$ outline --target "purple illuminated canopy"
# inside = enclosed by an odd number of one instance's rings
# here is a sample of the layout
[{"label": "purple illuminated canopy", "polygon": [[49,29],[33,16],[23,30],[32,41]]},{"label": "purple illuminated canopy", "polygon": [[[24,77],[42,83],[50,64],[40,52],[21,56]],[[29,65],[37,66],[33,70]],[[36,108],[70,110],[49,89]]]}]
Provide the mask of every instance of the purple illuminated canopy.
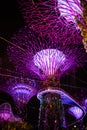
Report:
[{"label": "purple illuminated canopy", "polygon": [[11,110],[11,105],[8,103],[4,103],[0,105],[0,118],[4,120],[11,120],[9,119],[13,117],[12,108]]},{"label": "purple illuminated canopy", "polygon": [[11,105],[8,103],[4,103],[0,105],[0,121],[8,121],[12,122],[17,121],[22,122],[22,119],[17,116],[14,116],[14,115],[12,111]]},{"label": "purple illuminated canopy", "polygon": [[[62,73],[66,71],[65,70],[71,69],[73,67],[77,67],[85,62],[84,49],[84,48],[79,49],[80,44],[82,40],[81,36],[78,30],[77,30],[72,26],[69,24],[66,25],[60,18],[59,23],[60,24],[57,24],[56,32],[57,33],[53,32],[55,36],[54,38],[53,35],[49,35],[47,38],[40,37],[40,35],[36,33],[27,27],[24,28],[19,30],[18,34],[15,34],[12,38],[11,40],[14,45],[15,43],[15,46],[11,46],[9,45],[8,49],[8,53],[10,61],[13,62],[13,63],[18,70],[23,73],[29,74],[29,72],[33,72],[35,73],[41,78],[49,74],[56,73],[51,71],[55,71],[58,69],[62,70]],[[50,57],[51,61],[46,59],[45,61],[45,57],[49,59]],[[61,58],[60,59],[60,54],[63,57]],[[49,72],[46,70],[48,67]],[[43,53],[43,56],[41,56],[41,53]],[[43,74],[41,71],[40,71],[41,69],[43,71]],[[49,34],[51,33],[51,29],[49,33]],[[43,70],[45,70],[47,72],[44,72]],[[46,33],[48,34],[48,30]],[[53,27],[54,26],[50,27],[53,28]],[[49,56],[44,56],[47,55]],[[52,69],[50,68],[53,67]],[[43,58],[44,60],[42,60]],[[50,61],[50,63],[48,62]],[[53,66],[50,66],[51,65]]]},{"label": "purple illuminated canopy", "polygon": [[80,119],[83,115],[83,111],[78,107],[76,106],[72,106],[74,107],[70,107],[68,111],[69,113],[73,115],[76,119]]},{"label": "purple illuminated canopy", "polygon": [[84,107],[87,113],[87,98],[84,98],[81,103],[82,103],[82,104]]},{"label": "purple illuminated canopy", "polygon": [[[56,7],[56,10],[54,4],[50,6],[50,10],[48,10],[48,6],[47,6],[49,2],[40,3],[36,2],[36,3],[29,4],[28,8],[24,10],[27,12],[25,17],[27,25],[23,28],[19,30],[17,34],[14,34],[12,38],[11,39],[12,44],[8,46],[8,54],[10,61],[14,63],[15,68],[24,74],[29,75],[32,71],[36,74],[41,78],[52,75],[54,75],[59,72],[62,73],[69,69],[73,67],[77,67],[85,62],[84,59],[84,48],[81,47],[82,41],[82,37],[79,29],[77,29],[73,22],[75,17],[80,17],[82,13],[82,9],[79,0],[70,0],[72,1],[64,0],[58,0],[58,5],[57,5],[62,16],[58,16],[57,14],[58,12]],[[22,105],[28,103],[31,97],[35,95],[37,91],[36,92],[35,86],[30,86],[32,85],[25,83],[27,82],[16,82],[9,85],[10,94],[12,95],[14,99],[17,104]],[[60,94],[60,95],[64,105],[65,104],[75,105],[76,103],[73,99],[68,96],[63,92],[59,90],[46,89],[38,93],[37,98],[41,100],[41,96],[42,97],[44,93],[52,92],[53,93]],[[71,115],[74,115],[75,119],[79,119],[85,115],[85,112],[78,105],[72,107],[68,110]],[[5,110],[0,115],[1,117],[6,119],[6,120],[10,118],[10,113]],[[46,8],[46,10],[43,9],[45,8],[41,8],[42,6]],[[66,22],[66,19],[70,21],[71,22]],[[29,9],[28,13],[27,9]],[[49,13],[50,11],[51,10],[51,13]]]},{"label": "purple illuminated canopy", "polygon": [[83,103],[84,101],[84,106],[87,107],[87,98],[85,99],[84,99]]},{"label": "purple illuminated canopy", "polygon": [[[77,19],[79,19],[82,23],[83,21],[83,15],[82,17],[83,9],[81,1],[82,3],[82,1],[78,0],[50,0],[48,1],[38,0],[38,2],[32,1],[34,2],[30,1],[26,1],[26,2],[23,0],[22,1],[21,3],[20,0],[18,0],[19,2],[20,8],[24,18],[28,26],[36,31],[38,31],[38,32],[42,30],[42,31],[41,35],[45,34],[47,28],[48,28],[53,25],[50,24],[53,24],[54,28],[53,27],[51,31],[53,31],[56,27],[57,19],[61,16],[67,20],[69,22],[71,21],[77,25],[76,20]],[[83,0],[83,3],[84,5],[84,1],[87,1],[85,0]]]},{"label": "purple illuminated canopy", "polygon": [[12,88],[11,93],[12,91],[12,95],[14,98],[14,100],[16,100],[18,104],[22,103],[23,104],[27,103],[31,97],[35,95],[36,94],[36,90],[30,86],[25,84],[17,84],[16,86]]},{"label": "purple illuminated canopy", "polygon": [[[19,0],[18,0],[19,6],[21,11],[26,23],[27,23],[28,27],[29,27],[33,29],[37,32],[40,32],[40,35],[45,35],[46,33],[47,28],[50,28],[50,25],[53,24],[53,25],[56,29],[56,24],[53,22],[57,22],[58,17],[60,13],[59,12],[57,4],[56,6],[57,0],[53,0],[45,1],[41,0],[35,1],[30,0],[28,1],[22,0],[22,2]],[[55,30],[53,29],[55,28],[51,28],[52,29],[51,31]],[[48,35],[50,35],[49,32]]]},{"label": "purple illuminated canopy", "polygon": [[61,66],[64,66],[65,56],[62,52],[56,49],[43,49],[45,50],[41,50],[41,51],[36,53],[34,56],[34,64],[40,69],[41,69],[46,76],[54,75],[59,68],[61,71]]},{"label": "purple illuminated canopy", "polygon": [[[25,73],[29,75],[29,74],[33,73],[37,76],[42,79],[46,76],[54,74],[59,69],[63,73],[67,70],[71,69],[73,67],[77,67],[83,64],[84,62],[84,48],[81,47],[82,43],[82,38],[79,28],[78,30],[73,22],[66,22],[68,21],[58,14],[59,13],[58,6],[58,2],[61,6],[60,1],[59,1],[54,0],[46,1],[39,0],[41,1],[24,1],[20,2],[20,0],[19,0],[19,4],[22,9],[22,13],[26,15],[24,15],[27,25],[23,28],[18,31],[18,33],[14,34],[12,38],[11,39],[12,45],[8,47],[8,54],[10,61],[14,64],[17,69],[18,70]],[[74,0],[68,3],[68,4],[72,3],[72,8],[74,8],[74,6],[76,6],[77,11],[79,11],[78,6],[77,7],[78,3],[80,5],[79,1],[75,3],[77,5],[74,5],[73,6]],[[64,56],[66,60],[65,61],[62,57],[60,61],[60,59],[59,52],[63,58]],[[43,53],[43,56],[41,56],[41,53]],[[55,57],[54,55],[55,52]],[[50,59],[52,60],[47,60]]]},{"label": "purple illuminated canopy", "polygon": [[32,97],[37,93],[36,83],[35,80],[27,78],[20,77],[22,78],[15,78],[9,79],[6,85],[8,86],[7,92],[12,96],[15,102],[19,105],[26,104],[30,99]]}]

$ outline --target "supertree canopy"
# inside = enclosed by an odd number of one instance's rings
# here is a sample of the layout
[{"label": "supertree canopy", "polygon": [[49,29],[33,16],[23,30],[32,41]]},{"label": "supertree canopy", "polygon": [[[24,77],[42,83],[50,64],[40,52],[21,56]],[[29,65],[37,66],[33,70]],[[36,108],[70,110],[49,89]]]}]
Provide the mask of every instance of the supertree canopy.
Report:
[{"label": "supertree canopy", "polygon": [[7,81],[7,87],[8,85],[7,91],[13,98],[16,104],[20,106],[21,107],[23,106],[21,105],[27,104],[31,97],[32,97],[37,93],[37,89],[35,88],[36,86],[36,84],[34,80],[27,78],[28,79],[22,78],[12,78],[14,79],[9,79],[11,80]]},{"label": "supertree canopy", "polygon": [[54,75],[59,68],[61,72],[62,70],[61,71],[62,67],[64,68],[63,65],[64,67],[65,56],[62,52],[56,49],[43,49],[45,50],[41,50],[41,51],[36,53],[34,56],[34,64],[40,69],[41,69],[46,76]]},{"label": "supertree canopy", "polygon": [[[61,11],[60,12],[61,6],[62,6],[66,3],[67,4],[72,5],[72,8],[76,7],[74,11],[75,12],[81,13],[80,6],[80,1],[75,2],[74,0],[69,2],[65,1],[59,1],[54,0],[44,1],[40,0],[36,1],[30,1],[32,0],[26,1],[22,0],[18,0],[21,10],[24,15],[23,14],[26,23],[28,23],[26,27],[19,30],[11,39],[12,43],[16,46],[9,46],[8,51],[9,57],[10,59],[16,66],[19,69],[23,72],[29,73],[29,71],[33,71],[35,73],[41,78],[43,78],[49,75],[51,75],[58,72],[59,74],[64,72],[69,69],[73,67],[71,66],[76,66],[81,65],[80,63],[84,61],[84,57],[81,53],[81,51],[83,52],[84,51],[82,45],[81,47],[82,41],[82,37],[80,31],[80,29],[76,28],[76,27],[73,21],[67,21],[64,17],[60,15]],[[53,55],[57,55],[55,59]],[[64,2],[64,4],[60,3]],[[49,61],[51,61],[50,63],[49,65]]]},{"label": "supertree canopy", "polygon": [[[59,22],[58,26],[57,24],[58,33],[56,32],[57,37],[56,39],[51,37],[51,36],[47,38],[46,37],[44,38],[40,36],[38,34],[31,30],[27,27],[23,28],[24,29],[19,30],[19,32],[13,36],[11,40],[15,45],[16,46],[9,46],[8,49],[8,54],[10,59],[15,65],[17,69],[29,75],[30,71],[35,73],[42,79],[51,74],[51,75],[55,73],[61,74],[72,67],[81,65],[85,61],[84,56],[85,55],[84,50],[81,44],[80,44],[82,40],[81,40],[82,38],[80,34],[79,30],[76,30],[75,27],[67,23],[67,26],[60,18]],[[76,39],[74,35],[78,36],[77,37]],[[68,33],[70,32],[71,34],[69,35]],[[72,53],[73,52],[75,53]]]},{"label": "supertree canopy", "polygon": [[75,17],[76,17],[81,20],[82,16],[82,13],[83,9],[81,5],[81,1],[79,0],[58,0],[58,7],[61,15],[64,17],[69,21],[77,22],[75,21]]},{"label": "supertree canopy", "polygon": [[[58,17],[60,13],[59,12],[57,5],[58,2],[55,0],[44,1],[40,0],[37,1],[33,0],[34,1],[30,0],[31,1],[18,0],[19,6],[20,4],[21,11],[26,22],[28,26],[37,32],[40,32],[40,35],[46,35],[45,32],[47,31],[47,27],[49,31],[52,30],[50,31],[54,30],[55,27],[56,29],[56,24],[55,24],[57,21],[57,15]],[[54,26],[54,28],[50,28],[50,26]],[[48,34],[49,36],[49,33]]]},{"label": "supertree canopy", "polygon": [[85,98],[87,97],[83,98],[82,103],[81,103],[82,105],[82,107],[83,105],[86,110],[87,112],[87,98]]},{"label": "supertree canopy", "polygon": [[0,117],[2,120],[6,120],[11,121],[16,118],[15,117],[13,114],[11,106],[9,103],[4,103],[0,105]]},{"label": "supertree canopy", "polygon": [[[24,73],[28,76],[30,73],[35,73],[41,80],[44,79],[41,88],[44,87],[46,90],[45,92],[42,88],[38,93],[37,96],[41,93],[42,93],[42,97],[40,101],[40,111],[38,128],[43,130],[47,130],[53,128],[57,129],[57,128],[61,129],[62,128],[67,128],[64,111],[64,105],[62,99],[62,94],[60,93],[56,93],[57,89],[61,86],[59,85],[60,79],[60,77],[65,71],[74,68],[72,67],[77,67],[83,63],[84,62],[85,62],[84,56],[85,56],[84,50],[79,42],[81,42],[81,36],[76,29],[77,35],[77,40],[74,36],[73,42],[72,39],[72,37],[67,37],[67,33],[65,36],[66,29],[68,34],[69,29],[68,26],[70,27],[71,26],[72,27],[71,31],[73,35],[73,31],[72,30],[76,28],[67,23],[67,25],[63,24],[61,19],[59,20],[62,24],[61,28],[62,27],[59,31],[63,28],[64,29],[65,27],[65,33],[63,29],[62,36],[64,32],[64,39],[57,39],[58,40],[53,39],[53,40],[48,37],[44,37],[39,36],[39,33],[37,33],[27,27],[27,26],[21,30],[19,30],[19,32],[13,36],[11,40],[13,44],[16,44],[13,46],[9,46],[8,49],[8,54],[10,59],[15,65],[18,70],[19,68],[19,71]],[[14,92],[21,92],[17,89],[20,88],[20,85],[17,85],[17,87],[14,87],[13,90],[18,90]],[[55,115],[55,118],[52,118],[51,123],[50,120],[50,113],[51,111],[53,115]],[[82,109],[79,105],[77,106],[82,112],[83,107]],[[61,35],[58,31],[58,37],[60,38],[60,34]],[[56,117],[56,115],[58,112],[60,116],[58,116]],[[48,111],[46,111],[46,109],[48,106]],[[83,114],[80,116],[82,117],[85,115]],[[55,121],[55,125],[51,125],[49,124],[54,124]],[[59,29],[61,27],[57,25]],[[25,91],[25,89],[27,87],[23,87]],[[44,115],[47,115],[47,117],[45,116],[44,118]],[[49,90],[50,88],[50,91],[47,91]],[[58,78],[53,78],[56,77]],[[56,88],[53,87],[55,86]],[[57,123],[60,122],[62,123]],[[65,39],[65,43],[64,41]],[[70,40],[70,44],[69,42]],[[56,82],[56,86],[55,84]],[[49,98],[49,102],[48,100]]]},{"label": "supertree canopy", "polygon": [[[12,96],[14,103],[14,109],[16,110],[16,114],[21,118],[24,120],[27,120],[27,113],[28,113],[27,109],[27,105],[30,99],[37,94],[38,86],[36,89],[36,84],[35,80],[29,78],[21,77],[13,77],[15,78],[11,78],[8,80],[7,81],[4,87],[3,86],[3,91],[5,91]],[[15,117],[15,121],[19,119]]]},{"label": "supertree canopy", "polygon": [[[14,44],[10,46],[8,46],[8,51],[9,59],[13,62],[18,71],[25,73],[28,77],[28,75],[33,73],[37,75],[39,79],[43,80],[42,84],[41,85],[41,89],[43,86],[46,90],[45,92],[42,88],[39,92],[38,90],[37,98],[41,93],[42,98],[38,98],[40,101],[40,108],[38,130],[59,129],[63,128],[66,129],[67,125],[65,117],[64,105],[68,103],[63,104],[62,95],[61,93],[57,93],[58,90],[59,92],[60,82],[60,77],[65,71],[81,65],[85,62],[85,55],[84,50],[82,46],[82,37],[80,33],[80,30],[76,28],[73,22],[67,22],[65,21],[67,20],[60,16],[57,16],[55,12],[55,18],[53,19],[52,16],[54,16],[54,13],[50,15],[49,15],[48,23],[47,21],[44,25],[44,21],[37,17],[36,20],[34,16],[36,16],[40,13],[35,9],[35,13],[36,14],[32,15],[32,19],[30,23],[28,21],[27,26],[21,29],[11,38],[11,42]],[[43,5],[44,4],[40,3],[40,7],[37,2],[31,2],[31,4],[34,4],[34,8],[38,4],[38,8],[42,9],[41,5]],[[85,113],[85,110],[78,105],[76,107],[82,111],[80,112]],[[47,18],[48,13],[44,13],[43,17]],[[50,112],[53,116],[51,120],[50,118]],[[81,118],[85,115],[83,114],[80,116]],[[28,19],[30,20],[31,19],[28,15]],[[74,104],[70,102],[69,104]],[[55,116],[58,115],[60,116]]]},{"label": "supertree canopy", "polygon": [[[31,1],[26,1],[26,2],[23,0],[18,0],[21,10],[21,11],[26,22],[29,27],[38,32],[40,32],[40,35],[46,35],[47,27],[48,29],[48,34],[47,34],[49,37],[49,31],[51,30],[50,36],[51,35],[56,35],[51,32],[55,31],[57,20],[59,16],[62,16],[63,20],[64,18],[68,21],[66,22],[73,22],[77,28],[79,27],[82,33],[81,34],[83,38],[83,44],[86,51],[87,49],[87,44],[86,46],[87,41],[87,37],[86,39],[87,33],[87,1],[85,0],[53,0],[45,1],[39,0],[36,2],[35,0]],[[49,28],[52,26],[54,26],[54,28]]]},{"label": "supertree canopy", "polygon": [[15,122],[19,122],[22,123],[22,119],[17,116],[15,116],[12,110],[12,109],[11,105],[7,102],[6,102],[0,105],[0,125],[4,126],[3,125],[4,121],[6,124],[6,122],[10,122],[11,123],[17,121]]},{"label": "supertree canopy", "polygon": [[[80,106],[77,102],[60,89],[60,78],[62,74],[69,70],[70,70],[75,67],[79,67],[80,66],[86,62],[84,49],[82,45],[82,38],[81,34],[80,29],[76,27],[76,23],[73,21],[74,17],[79,19],[83,17],[81,15],[82,11],[82,7],[81,4],[79,0],[76,2],[75,0],[69,1],[68,0],[64,1],[60,1],[53,0],[45,1],[39,0],[37,1],[33,0],[29,1],[19,0],[19,4],[21,8],[26,24],[26,26],[18,31],[17,33],[12,36],[10,44],[7,49],[8,53],[8,56],[10,60],[15,66],[16,70],[22,74],[26,77],[30,77],[36,76],[39,83],[40,89],[41,90],[37,91],[38,88],[33,80],[29,79],[25,80],[23,76],[20,82],[19,79],[14,79],[10,82],[8,82],[9,86],[8,92],[12,95],[15,101],[21,106],[25,104],[27,104],[31,97],[33,97],[37,93],[37,97],[40,101],[40,105],[39,122],[38,126],[39,130],[47,130],[54,129],[56,130],[67,129],[66,114],[65,106],[66,107],[68,107],[67,112],[71,114],[76,119],[74,122],[83,118],[85,114],[85,112],[84,108]],[[80,115],[81,116],[77,116],[78,110]],[[67,12],[64,10],[67,9]],[[69,16],[72,14],[72,17]],[[68,15],[65,14],[68,13]],[[64,4],[64,9],[63,7]],[[71,10],[72,7],[72,12]]]},{"label": "supertree canopy", "polygon": [[76,26],[80,28],[82,37],[83,37],[83,44],[86,51],[87,51],[87,1],[85,0],[58,0],[58,7],[61,15],[67,19],[68,21],[72,21],[75,22]]},{"label": "supertree canopy", "polygon": [[76,119],[79,119],[83,114],[82,110],[78,107],[74,106],[74,107],[69,108],[69,110],[68,110],[71,115],[72,113],[73,117],[74,115]]}]

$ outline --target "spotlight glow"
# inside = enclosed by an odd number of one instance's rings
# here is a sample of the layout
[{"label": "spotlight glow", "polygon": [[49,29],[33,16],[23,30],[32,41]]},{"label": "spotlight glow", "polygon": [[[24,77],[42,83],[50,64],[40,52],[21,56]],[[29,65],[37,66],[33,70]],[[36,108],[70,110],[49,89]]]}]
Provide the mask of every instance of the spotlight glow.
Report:
[{"label": "spotlight glow", "polygon": [[62,52],[56,49],[46,49],[42,50],[36,53],[36,55],[34,55],[34,64],[40,69],[41,69],[46,76],[50,75],[54,75],[58,69],[61,69],[61,66],[64,66],[65,56]]}]

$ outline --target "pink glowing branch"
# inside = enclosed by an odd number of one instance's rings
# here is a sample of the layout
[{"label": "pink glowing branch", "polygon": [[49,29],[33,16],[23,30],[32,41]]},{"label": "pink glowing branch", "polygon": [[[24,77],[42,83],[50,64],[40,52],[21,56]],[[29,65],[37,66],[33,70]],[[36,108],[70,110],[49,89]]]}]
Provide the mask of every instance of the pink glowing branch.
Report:
[{"label": "pink glowing branch", "polygon": [[[60,14],[57,6],[57,1],[55,0],[51,0],[47,1],[39,0],[36,2],[33,0],[27,1],[27,2],[23,0],[24,1],[18,0],[20,8],[21,11],[25,20],[25,21],[29,27],[38,32],[40,32],[40,35],[44,35],[43,34],[45,35],[46,30],[49,29],[50,31],[50,28],[51,24],[55,26],[56,28],[56,24],[53,22],[57,21],[59,14]],[[51,28],[51,30],[52,32],[53,28]]]},{"label": "pink glowing branch", "polygon": [[[87,62],[85,60],[84,48],[81,47],[82,42],[82,38],[79,30],[76,29],[72,23],[69,23],[65,24],[62,19],[59,19],[58,22],[57,26],[54,30],[56,31],[51,32],[51,29],[50,31],[48,30],[44,33],[50,36],[46,37],[42,37],[34,31],[33,31],[26,26],[26,27],[19,30],[17,34],[14,35],[11,39],[13,43],[17,43],[17,44],[25,49],[25,53],[21,53],[23,52],[15,47],[9,46],[8,47],[8,53],[10,61],[11,61],[20,72],[28,74],[28,75],[33,72],[37,74],[40,78],[42,76],[43,78],[41,71],[42,69],[44,76],[48,75],[47,73],[51,74],[57,72],[55,71],[59,69],[63,72],[64,72],[72,67],[78,67],[78,66],[83,64],[83,62]],[[43,60],[43,58],[40,53],[44,52],[43,54],[44,56],[46,52],[42,50],[57,50],[55,51],[57,52],[53,52],[52,56],[53,58],[50,57],[50,51],[46,51],[49,53],[47,55],[48,59],[51,59],[50,62],[51,67],[49,68],[49,64],[48,66],[49,60]],[[61,54],[65,55],[66,59],[64,62],[65,65],[61,64],[63,59],[62,57],[60,61],[58,60],[60,59],[59,57],[57,61],[57,55],[57,54],[61,52]],[[37,62],[42,66],[38,67],[36,66]],[[56,56],[54,58],[53,54],[55,53]],[[54,26],[51,26],[51,28],[54,28]],[[35,56],[36,58],[38,60],[35,60]],[[53,68],[52,70],[51,68],[52,66]],[[47,70],[45,71],[43,71],[43,70]],[[55,58],[55,63],[54,61]],[[49,31],[49,33],[47,32]],[[53,32],[53,36],[52,34]],[[53,64],[52,62],[53,60]],[[57,62],[57,65],[56,63]],[[62,67],[59,67],[60,66]],[[52,72],[53,71],[55,72]]]}]

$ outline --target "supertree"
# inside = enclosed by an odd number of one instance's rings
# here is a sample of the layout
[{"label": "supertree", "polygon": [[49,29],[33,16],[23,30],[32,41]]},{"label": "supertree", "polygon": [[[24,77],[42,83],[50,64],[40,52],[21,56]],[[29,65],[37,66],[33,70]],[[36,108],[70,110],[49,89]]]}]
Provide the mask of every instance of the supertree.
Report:
[{"label": "supertree", "polygon": [[28,79],[21,78],[17,79],[19,78],[12,78],[14,79],[10,79],[7,83],[8,87],[7,90],[12,96],[16,103],[20,106],[23,104],[27,104],[27,103],[31,97],[35,95],[37,91],[36,92],[35,85],[35,81],[31,79],[27,78]]},{"label": "supertree", "polygon": [[[76,66],[77,67],[82,64],[80,63],[84,61],[84,50],[79,42],[81,42],[81,35],[79,34],[79,30],[75,30],[74,26],[71,26],[71,25],[70,23],[66,23],[68,24],[62,23],[64,21],[60,19],[58,20],[61,22],[61,28],[58,33],[57,34],[59,38],[61,34],[60,32],[62,32],[62,36],[64,32],[64,39],[62,40],[58,39],[54,41],[54,38],[53,40],[41,37],[38,33],[36,33],[32,30],[27,27],[27,26],[21,30],[19,30],[18,34],[15,34],[12,38],[11,40],[13,44],[16,43],[15,46],[9,46],[8,49],[8,54],[10,59],[15,65],[17,69],[19,69],[20,72],[24,72],[27,75],[34,73],[37,75],[42,82],[42,85],[40,85],[44,88],[42,89],[38,92],[37,96],[41,103],[40,108],[40,112],[39,129],[49,129],[53,127],[56,129],[59,127],[61,127],[58,129],[65,128],[66,130],[66,125],[65,121],[64,110],[63,104],[67,104],[61,99],[62,91],[61,89],[60,91],[60,78],[63,73],[67,70]],[[65,33],[68,32],[70,25],[71,27],[71,33],[75,32],[77,31],[77,35],[78,39],[76,39],[73,37],[76,41],[77,42],[70,40],[73,38],[71,37],[67,37],[67,33],[65,35]],[[50,112],[53,116],[51,124],[53,125],[48,125],[50,124],[49,119],[50,115],[49,117]],[[80,107],[83,114],[82,115],[83,117],[85,113],[83,109],[83,108]],[[58,113],[61,113],[61,115],[56,117],[56,113],[58,116]],[[58,122],[61,121],[60,126],[58,126]],[[79,109],[79,105],[76,105],[78,109]],[[64,30],[65,27],[65,31],[63,32],[60,30]],[[57,25],[58,28],[60,28],[60,26]],[[63,40],[66,40],[65,43]],[[79,48],[79,47],[81,47],[80,51]],[[70,43],[67,41],[71,41]],[[72,101],[71,104],[73,104]],[[43,116],[44,114],[45,116],[45,117]],[[45,110],[47,109],[48,111]],[[53,122],[55,121],[56,123]],[[73,48],[72,46],[73,44]]]},{"label": "supertree", "polygon": [[[60,88],[60,78],[63,73],[67,70],[76,66],[77,67],[83,63],[84,61],[84,52],[83,48],[81,44],[82,42],[82,38],[80,32],[80,30],[76,28],[75,24],[71,21],[72,22],[67,22],[67,20],[63,17],[61,17],[58,8],[53,8],[58,6],[56,5],[54,0],[51,4],[51,1],[43,1],[45,2],[40,1],[40,3],[35,1],[30,1],[27,3],[22,1],[22,6],[30,5],[27,8],[24,7],[25,13],[26,15],[27,13],[26,19],[28,27],[27,26],[19,31],[18,33],[13,36],[11,40],[13,42],[9,42],[13,45],[8,47],[8,54],[11,61],[13,62],[17,69],[24,73],[28,76],[32,73],[37,75],[40,80],[42,81],[42,85],[44,89],[42,89],[38,92],[37,96],[40,101],[40,112],[39,129],[57,129],[66,128],[65,116],[64,111],[63,103],[64,99],[62,101],[62,93],[64,97],[69,97],[67,96],[69,95],[65,96],[64,94]],[[74,104],[75,108],[79,109],[84,113],[85,113],[83,108],[79,105],[77,104],[78,103]],[[50,124],[50,112],[53,116]],[[73,105],[74,100],[73,101],[68,103]],[[85,116],[84,115],[83,113],[81,117]],[[28,13],[25,12],[28,10]],[[59,116],[55,116],[58,115],[59,113]],[[49,6],[50,10],[48,8]]]},{"label": "supertree", "polygon": [[9,120],[13,115],[11,108],[11,105],[8,103],[3,103],[5,104],[1,104],[0,107],[0,118],[4,120]]},{"label": "supertree", "polygon": [[[77,28],[79,27],[81,31],[81,34],[83,38],[83,44],[86,51],[87,45],[86,46],[87,41],[87,37],[86,39],[87,33],[87,2],[86,0],[82,1],[84,0],[54,0],[45,1],[39,0],[36,2],[35,0],[31,1],[26,1],[26,2],[22,0],[18,0],[21,10],[22,13],[25,20],[29,27],[36,31],[40,31],[40,35],[46,35],[46,30],[48,27],[48,36],[50,30],[53,31],[49,34],[51,35],[51,34],[53,35],[54,30],[56,27],[55,20],[57,23],[57,20],[58,16],[62,16],[62,18],[64,18],[69,22],[73,22]],[[54,28],[50,28],[51,24],[55,27]]]},{"label": "supertree", "polygon": [[82,37],[83,37],[83,42],[84,48],[87,52],[87,1],[85,0],[68,0],[62,1],[64,0],[58,0],[58,7],[61,15],[67,19],[69,21],[74,21],[76,25],[76,26],[80,28]]},{"label": "supertree", "polygon": [[75,18],[79,19],[82,23],[83,22],[82,15],[83,9],[81,5],[81,1],[79,0],[63,0],[65,1],[61,0],[58,0],[58,6],[60,13],[61,16],[65,17],[68,21],[72,21],[76,23]]},{"label": "supertree", "polygon": [[11,105],[7,102],[0,105],[0,123],[2,123],[4,121],[10,121],[8,122],[17,121],[23,121],[19,118],[14,116],[14,115],[12,111]]},{"label": "supertree", "polygon": [[[70,23],[65,24],[63,19],[62,21],[60,17],[57,21],[58,21],[57,28],[58,32],[56,32],[57,38],[50,39],[50,37],[46,38],[48,37],[43,38],[37,33],[26,26],[18,31],[18,33],[14,35],[11,39],[12,45],[8,47],[8,53],[10,61],[12,61],[17,69],[18,70],[20,70],[20,72],[24,73],[27,75],[28,75],[32,72],[28,71],[30,70],[35,73],[41,78],[39,79],[43,79],[50,76],[47,75],[53,75],[57,72],[56,71],[62,72],[58,74],[61,74],[73,66],[78,66],[82,65],[83,61],[87,61],[85,59],[85,55],[84,50],[81,44],[82,42],[82,38],[80,32],[80,30],[78,30]],[[58,66],[55,65],[57,64],[52,64],[52,61],[54,60],[56,61]],[[52,66],[52,67],[50,66],[49,63],[48,58],[51,62]],[[46,56],[46,61],[43,57]],[[84,55],[83,55],[79,52],[81,51]],[[52,68],[53,67],[54,70],[52,72]],[[50,72],[45,72],[45,71],[49,71]],[[54,56],[55,54],[56,56],[56,57]],[[58,58],[58,59],[56,58],[57,56]],[[76,36],[77,38],[74,37]],[[42,66],[43,64],[43,68]],[[73,52],[75,53],[72,53]],[[42,55],[43,53],[43,56]],[[52,58],[53,56],[53,59]],[[74,62],[75,61],[77,62]]]},{"label": "supertree", "polygon": [[[56,29],[56,24],[55,24],[57,21],[57,19],[60,14],[59,9],[58,11],[57,3],[59,3],[55,0],[44,1],[40,0],[37,1],[33,0],[34,1],[30,0],[31,1],[18,0],[18,2],[20,6],[19,6],[25,20],[25,21],[29,27],[36,31],[36,32],[40,32],[40,35],[47,35],[47,27],[48,29],[48,37],[49,35],[50,29],[52,33],[53,31],[54,33],[55,27]],[[54,26],[54,28],[49,28],[52,26]],[[53,33],[52,34],[53,36]]]},{"label": "supertree", "polygon": [[27,106],[26,106],[31,98],[35,95],[36,95],[37,91],[38,88],[36,88],[36,84],[34,80],[28,78],[20,77],[18,78],[11,78],[7,81],[6,86],[9,86],[6,88],[4,88],[6,92],[10,94],[13,98],[16,106],[17,112],[18,115],[25,120],[27,119]]},{"label": "supertree", "polygon": [[74,116],[75,116],[76,119],[78,119],[82,116],[83,112],[82,114],[81,108],[80,110],[79,108],[75,106],[70,108],[69,108],[68,112],[72,114]]},{"label": "supertree", "polygon": [[85,108],[87,112],[87,98],[85,97],[84,97],[81,103],[82,103],[82,104]]},{"label": "supertree", "polygon": [[[63,16],[60,18],[64,19],[64,17],[67,21],[75,23],[75,27],[77,23],[75,19],[75,18],[79,20],[83,23],[84,21],[82,13],[83,13],[83,7],[81,3],[81,2],[85,3],[85,2],[78,0],[57,0],[59,1],[55,0],[51,0],[47,1],[38,0],[37,2],[34,0],[33,1],[31,0],[30,1],[18,0],[20,7],[22,13],[25,20],[25,21],[29,27],[36,31],[39,31],[41,36],[42,35],[46,33],[44,32],[47,32],[47,27],[48,29],[48,33],[51,30],[52,32],[51,31],[50,36],[51,34],[52,33],[52,36],[54,31],[55,31],[57,20],[59,16]],[[51,26],[54,26],[54,28],[51,28]]]}]

